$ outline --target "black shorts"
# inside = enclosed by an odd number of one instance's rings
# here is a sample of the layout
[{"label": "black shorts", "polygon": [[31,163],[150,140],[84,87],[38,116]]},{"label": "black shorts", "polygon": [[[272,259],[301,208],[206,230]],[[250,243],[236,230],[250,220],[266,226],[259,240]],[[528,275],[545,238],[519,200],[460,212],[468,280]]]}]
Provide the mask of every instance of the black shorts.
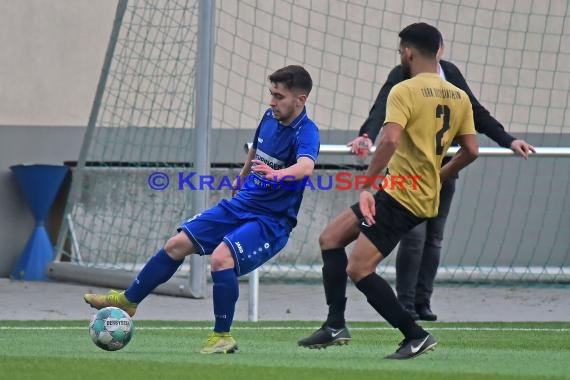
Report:
[{"label": "black shorts", "polygon": [[358,201],[350,207],[356,215],[360,222],[359,227],[361,231],[378,249],[383,256],[387,257],[392,251],[404,235],[414,227],[425,220],[425,218],[419,218],[384,191],[380,190],[374,195],[376,211],[375,219],[376,223],[372,226],[368,226],[360,210]]}]

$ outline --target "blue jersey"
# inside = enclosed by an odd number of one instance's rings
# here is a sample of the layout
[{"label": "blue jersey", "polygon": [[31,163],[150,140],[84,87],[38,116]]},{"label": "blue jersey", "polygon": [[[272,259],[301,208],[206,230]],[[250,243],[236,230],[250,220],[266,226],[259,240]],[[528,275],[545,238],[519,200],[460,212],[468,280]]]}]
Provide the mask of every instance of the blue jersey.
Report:
[{"label": "blue jersey", "polygon": [[[277,170],[294,165],[300,157],[307,157],[316,161],[319,152],[320,144],[319,132],[315,123],[307,116],[305,107],[301,113],[289,126],[284,126],[274,117],[271,108],[266,111],[256,131],[253,143],[255,154],[254,159],[262,161],[271,167]],[[259,173],[251,172],[245,179],[241,179],[240,190],[230,202],[234,206],[244,211],[251,212],[257,212],[283,220],[283,226],[293,229],[297,222],[297,216],[303,196],[303,180],[282,182],[288,186],[282,186],[266,180]]]}]

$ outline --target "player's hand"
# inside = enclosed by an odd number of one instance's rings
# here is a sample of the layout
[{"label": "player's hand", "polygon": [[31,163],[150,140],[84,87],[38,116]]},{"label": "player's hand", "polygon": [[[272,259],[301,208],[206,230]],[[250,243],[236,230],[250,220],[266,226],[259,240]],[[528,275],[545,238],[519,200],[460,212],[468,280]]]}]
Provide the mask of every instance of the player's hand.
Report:
[{"label": "player's hand", "polygon": [[360,192],[359,205],[360,210],[367,224],[371,226],[375,224],[375,201],[374,197],[370,191],[364,190]]},{"label": "player's hand", "polygon": [[351,152],[359,157],[366,157],[369,153],[373,145],[372,141],[367,134],[363,134],[363,135],[356,138],[352,141],[346,144],[351,147]]},{"label": "player's hand", "polygon": [[535,147],[531,145],[525,141],[520,139],[517,139],[512,142],[510,146],[511,150],[517,154],[525,159],[527,159],[530,152],[536,153]]},{"label": "player's hand", "polygon": [[276,171],[264,162],[260,160],[251,160],[252,164],[253,164],[251,168],[252,171],[263,175],[264,176],[268,178],[272,178],[276,177]]}]

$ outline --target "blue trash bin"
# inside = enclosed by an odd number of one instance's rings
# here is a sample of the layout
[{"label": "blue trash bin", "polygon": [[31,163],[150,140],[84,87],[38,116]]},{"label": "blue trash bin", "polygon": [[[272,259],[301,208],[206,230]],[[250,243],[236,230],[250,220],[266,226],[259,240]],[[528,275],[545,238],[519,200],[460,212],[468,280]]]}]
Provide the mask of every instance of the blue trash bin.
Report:
[{"label": "blue trash bin", "polygon": [[10,274],[12,278],[20,280],[48,280],[44,269],[54,259],[54,248],[44,225],[45,220],[66,175],[70,168],[62,165],[46,165],[40,164],[24,165],[12,165],[10,168],[20,188],[24,194],[36,221],[35,227],[17,263]]}]

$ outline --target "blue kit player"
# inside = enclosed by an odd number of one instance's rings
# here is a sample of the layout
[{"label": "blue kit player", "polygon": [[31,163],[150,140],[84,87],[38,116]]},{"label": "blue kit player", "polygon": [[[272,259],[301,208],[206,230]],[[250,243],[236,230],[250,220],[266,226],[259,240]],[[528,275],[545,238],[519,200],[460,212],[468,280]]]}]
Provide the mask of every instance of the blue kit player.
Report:
[{"label": "blue kit player", "polygon": [[234,181],[234,198],[222,200],[215,206],[196,215],[179,226],[178,231],[146,264],[127,290],[123,292],[112,290],[103,295],[91,294],[84,295],[84,300],[96,309],[112,306],[119,307],[133,317],[139,303],[159,285],[170,279],[189,254],[211,255],[211,273],[213,284],[213,303],[215,326],[201,351],[205,354],[234,352],[238,346],[230,332],[239,291],[237,278],[250,272],[259,267],[276,255],[286,245],[290,233],[297,223],[297,216],[303,196],[302,179],[312,174],[320,145],[319,131],[316,125],[307,115],[305,104],[312,87],[312,78],[302,66],[290,65],[276,71],[269,76],[270,107],[265,113],[256,131],[253,143],[239,177],[240,181]]}]

